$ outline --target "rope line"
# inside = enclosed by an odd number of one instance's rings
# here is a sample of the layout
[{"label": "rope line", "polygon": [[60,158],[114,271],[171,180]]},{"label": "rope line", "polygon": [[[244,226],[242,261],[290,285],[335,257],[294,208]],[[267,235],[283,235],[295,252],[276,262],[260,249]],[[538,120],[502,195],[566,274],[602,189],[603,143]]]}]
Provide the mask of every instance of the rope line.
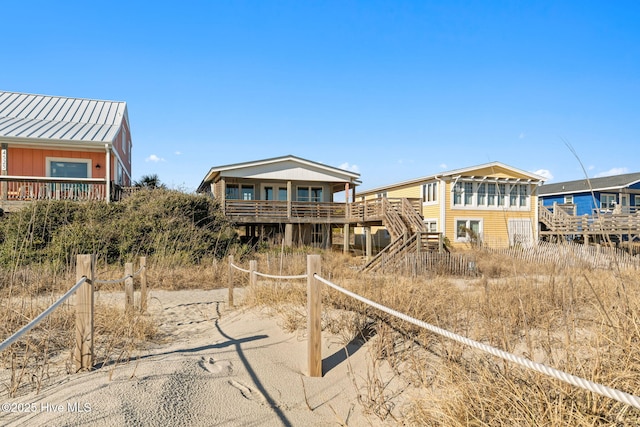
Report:
[{"label": "rope line", "polygon": [[8,347],[23,335],[37,325],[45,318],[56,308],[72,295],[80,286],[86,282],[91,282],[84,276],[62,296],[58,300],[30,322],[12,335],[0,344],[0,353]]},{"label": "rope line", "polygon": [[230,267],[231,266],[242,272],[249,273],[250,273],[250,270],[247,270],[240,267],[232,263],[230,263]]},{"label": "rope line", "polygon": [[640,409],[640,398],[634,395],[584,379],[550,367],[481,343],[453,333],[419,320],[370,300],[343,288],[315,274],[314,278],[332,288],[344,294],[384,312],[399,318],[407,322],[448,338],[520,365],[589,391],[599,394]]},{"label": "rope line", "polygon": [[135,276],[133,275],[127,275],[123,277],[124,278],[109,280],[94,280],[94,284],[100,284],[98,285],[107,284],[114,284],[121,283],[128,279],[128,278],[132,278]]},{"label": "rope line", "polygon": [[256,271],[255,274],[262,277],[276,279],[306,279],[308,276],[308,274],[299,275],[287,276],[281,276],[273,275],[262,273],[260,273]]},{"label": "rope line", "polygon": [[140,275],[144,267],[141,266],[138,271],[137,271],[132,274],[127,275],[119,279],[107,280],[94,280],[93,283],[102,285],[103,284],[114,284],[121,283],[128,279],[129,278],[134,278]]}]

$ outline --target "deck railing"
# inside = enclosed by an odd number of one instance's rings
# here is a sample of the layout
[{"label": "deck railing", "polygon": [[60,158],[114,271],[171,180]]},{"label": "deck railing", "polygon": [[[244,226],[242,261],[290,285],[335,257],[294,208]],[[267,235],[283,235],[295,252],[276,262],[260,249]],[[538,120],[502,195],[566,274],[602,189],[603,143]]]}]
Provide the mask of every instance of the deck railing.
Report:
[{"label": "deck railing", "polygon": [[232,217],[250,217],[258,219],[282,220],[301,219],[329,219],[343,220],[351,222],[361,222],[383,220],[386,203],[402,205],[401,199],[380,199],[371,200],[348,203],[340,202],[272,201],[258,200],[225,200],[225,215]]},{"label": "deck railing", "polygon": [[0,176],[0,200],[10,202],[16,202],[42,200],[73,200],[77,201],[100,200],[106,200],[106,183],[104,179],[92,178],[62,178],[40,177]]}]

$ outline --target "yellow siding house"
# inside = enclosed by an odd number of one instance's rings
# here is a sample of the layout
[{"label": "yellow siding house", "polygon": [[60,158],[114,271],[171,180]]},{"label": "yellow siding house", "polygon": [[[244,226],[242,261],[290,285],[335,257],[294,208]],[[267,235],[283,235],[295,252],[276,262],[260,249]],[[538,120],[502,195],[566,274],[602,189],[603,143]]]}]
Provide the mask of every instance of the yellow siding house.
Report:
[{"label": "yellow siding house", "polygon": [[494,247],[505,247],[511,245],[528,245],[538,240],[537,189],[544,181],[544,177],[497,162],[485,164],[459,169],[359,192],[356,198],[362,201],[385,197],[389,199],[405,198],[412,199],[419,199],[425,224],[428,231],[442,233],[451,246],[455,248],[464,248],[475,242]]}]

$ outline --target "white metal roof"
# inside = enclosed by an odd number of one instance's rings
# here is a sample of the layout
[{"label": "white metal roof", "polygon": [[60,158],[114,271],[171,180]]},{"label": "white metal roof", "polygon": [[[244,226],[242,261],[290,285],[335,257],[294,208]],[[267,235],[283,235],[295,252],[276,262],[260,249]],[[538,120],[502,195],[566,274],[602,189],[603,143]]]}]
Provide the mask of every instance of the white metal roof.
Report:
[{"label": "white metal roof", "polygon": [[442,178],[449,177],[453,178],[459,175],[467,174],[476,170],[495,167],[502,168],[517,174],[527,176],[534,183],[544,182],[546,178],[536,174],[513,167],[500,162],[495,161],[488,163],[442,172],[431,175],[387,185],[379,187],[361,191],[357,195],[361,196],[388,190],[408,185],[413,185],[432,180]]},{"label": "white metal roof", "polygon": [[41,140],[49,140],[104,143],[113,141],[123,121],[127,115],[126,102],[109,101],[30,94],[0,91],[0,138],[11,138]]},{"label": "white metal roof", "polygon": [[349,182],[356,186],[360,184],[360,174],[319,163],[291,155],[227,165],[212,167],[199,186],[197,191],[203,191],[207,184],[216,181],[220,176],[231,177],[262,179],[338,182]]}]

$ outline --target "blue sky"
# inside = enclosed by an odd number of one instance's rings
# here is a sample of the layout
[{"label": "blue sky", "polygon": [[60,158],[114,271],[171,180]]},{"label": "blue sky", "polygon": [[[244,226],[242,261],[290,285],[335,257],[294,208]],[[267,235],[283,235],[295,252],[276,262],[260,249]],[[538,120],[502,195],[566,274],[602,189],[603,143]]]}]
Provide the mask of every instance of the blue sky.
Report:
[{"label": "blue sky", "polygon": [[364,189],[493,161],[549,176],[551,183],[585,176],[567,144],[574,148],[590,177],[640,171],[640,3],[636,1],[348,1],[243,1],[115,2],[12,2],[2,5],[0,90],[121,101],[127,101],[133,137],[133,178],[155,173],[171,187],[194,191],[210,167],[290,154],[360,173]]}]

